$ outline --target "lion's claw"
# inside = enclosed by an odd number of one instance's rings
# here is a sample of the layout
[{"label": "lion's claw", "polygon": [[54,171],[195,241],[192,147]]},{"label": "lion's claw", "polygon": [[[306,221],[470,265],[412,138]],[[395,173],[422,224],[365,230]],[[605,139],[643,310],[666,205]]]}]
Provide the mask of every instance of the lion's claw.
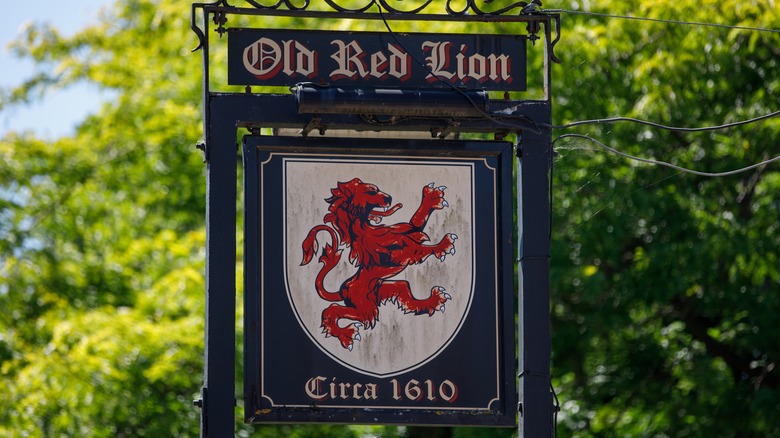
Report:
[{"label": "lion's claw", "polygon": [[446,300],[450,300],[452,299],[451,295],[447,293],[443,293],[443,295],[445,299],[446,302]]},{"label": "lion's claw", "polygon": [[436,187],[433,181],[423,188],[423,204],[432,210],[438,210],[449,206],[449,203],[444,198],[445,195],[444,190],[448,189],[444,185]]},{"label": "lion's claw", "polygon": [[439,310],[442,314],[443,313],[445,312],[445,306],[446,305],[442,304]]},{"label": "lion's claw", "polygon": [[355,333],[354,337],[353,338],[354,341],[361,341],[362,339],[360,334],[359,333]]},{"label": "lion's claw", "polygon": [[457,240],[458,238],[458,236],[456,234],[452,233],[451,232],[450,237],[453,240]]}]

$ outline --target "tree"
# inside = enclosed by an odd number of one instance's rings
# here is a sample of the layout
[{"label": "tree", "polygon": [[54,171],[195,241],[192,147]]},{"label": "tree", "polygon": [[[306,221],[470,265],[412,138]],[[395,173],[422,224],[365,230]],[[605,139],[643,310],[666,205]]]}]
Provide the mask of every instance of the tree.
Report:
[{"label": "tree", "polygon": [[[47,26],[32,26],[15,45],[16,53],[51,69],[0,95],[0,110],[31,100],[50,89],[84,80],[115,92],[117,97],[81,123],[75,135],[47,143],[23,132],[0,139],[0,349],[4,396],[0,398],[0,436],[191,436],[197,434],[199,413],[191,404],[202,382],[204,235],[203,157],[193,148],[201,134],[200,56],[188,53],[197,44],[188,24],[189,4],[167,0],[118,0],[99,24],[66,39]],[[561,399],[560,436],[779,436],[780,396],[776,366],[780,345],[774,322],[780,306],[780,221],[780,165],[774,163],[728,177],[710,178],[631,161],[611,154],[585,139],[565,138],[556,141],[552,275],[553,383]],[[564,63],[554,68],[555,123],[622,115],[679,126],[703,126],[748,119],[773,112],[780,83],[780,36],[746,27],[780,28],[780,19],[769,3],[654,0],[637,6],[606,0],[587,5],[591,12],[736,25],[742,29],[632,20],[563,13],[562,39],[555,50]],[[711,172],[735,169],[780,154],[777,140],[780,120],[776,117],[730,129],[696,133],[666,131],[632,123],[601,124],[554,131],[584,133],[622,151]],[[238,428],[242,436],[395,436],[420,432],[412,429],[327,426],[315,427],[285,426]],[[444,432],[454,437],[505,436],[512,431],[462,428]],[[579,8],[573,1],[552,7]]]},{"label": "tree", "polygon": [[[773,327],[778,309],[780,231],[778,222],[780,170],[777,162],[735,175],[716,178],[692,175],[676,170],[633,162],[614,155],[585,140],[566,138],[556,142],[553,250],[553,368],[563,404],[561,429],[575,436],[777,436],[780,395],[776,363],[780,355],[780,339]],[[780,85],[777,32],[573,15],[565,15],[564,39],[556,50],[564,62],[555,73],[556,118],[559,123],[612,116],[635,117],[674,126],[708,126],[748,119],[779,110],[772,96]],[[697,133],[661,130],[633,123],[589,125],[556,133],[577,132],[589,135],[621,151],[703,171],[720,172],[738,168],[779,155],[779,117],[735,128]],[[767,3],[653,1],[639,5],[600,1],[588,9],[599,13],[778,29],[780,22],[774,9]]]},{"label": "tree", "polygon": [[17,53],[41,64],[58,66],[58,74],[43,73],[3,96],[3,106],[30,99],[40,91],[84,80],[113,91],[119,96],[81,124],[73,137],[46,143],[29,134],[11,134],[0,143],[1,162],[0,241],[0,307],[10,310],[0,314],[0,365],[6,394],[0,402],[0,435],[139,436],[191,435],[198,425],[198,415],[190,403],[199,386],[202,363],[204,236],[202,213],[204,205],[201,158],[192,147],[200,136],[197,79],[191,75],[200,66],[197,58],[184,56],[179,44],[189,25],[178,17],[181,8],[173,2],[130,2],[116,3],[99,24],[66,39],[44,24],[30,27],[14,47]]}]

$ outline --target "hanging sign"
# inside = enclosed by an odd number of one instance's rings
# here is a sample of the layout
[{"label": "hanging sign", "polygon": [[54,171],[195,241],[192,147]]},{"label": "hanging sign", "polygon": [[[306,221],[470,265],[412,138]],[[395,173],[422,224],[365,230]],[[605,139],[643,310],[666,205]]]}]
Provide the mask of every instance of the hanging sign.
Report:
[{"label": "hanging sign", "polygon": [[357,422],[403,424],[516,425],[516,385],[512,225],[511,144],[503,142],[486,142],[319,139],[250,136],[245,138],[245,379],[246,422]]},{"label": "hanging sign", "polygon": [[397,33],[269,30],[265,29],[230,29],[228,35],[228,82],[232,85],[293,85],[299,83],[313,83],[323,85],[423,88],[456,86],[460,88],[511,91],[522,91],[526,89],[526,40],[524,36],[490,35]]}]

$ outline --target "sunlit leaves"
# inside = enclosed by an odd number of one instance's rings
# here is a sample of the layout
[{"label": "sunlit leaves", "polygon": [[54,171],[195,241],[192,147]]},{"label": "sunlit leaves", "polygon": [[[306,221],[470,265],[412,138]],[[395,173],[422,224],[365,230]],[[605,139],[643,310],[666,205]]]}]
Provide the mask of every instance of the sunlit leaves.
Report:
[{"label": "sunlit leaves", "polygon": [[[556,161],[553,249],[554,366],[561,375],[562,398],[577,400],[562,424],[577,436],[730,436],[741,433],[764,435],[778,432],[766,419],[780,413],[777,375],[773,364],[780,355],[780,339],[768,332],[773,325],[771,314],[780,310],[775,291],[780,288],[777,251],[780,247],[778,189],[779,166],[772,165],[727,178],[703,178],[609,156],[583,141],[558,141],[562,153]],[[750,118],[778,110],[766,91],[780,86],[776,33],[685,24],[681,21],[761,27],[778,19],[770,4],[731,1],[679,2],[655,0],[628,7],[628,3],[604,2],[589,5],[592,11],[678,21],[671,23],[563,15],[569,31],[583,37],[564,39],[556,51],[568,60],[557,71],[557,119],[578,120],[621,115],[677,126],[710,126]],[[595,125],[580,130],[620,150],[704,171],[730,171],[780,154],[777,141],[780,119],[774,118],[739,128],[706,133],[672,133],[628,123]]]},{"label": "sunlit leaves", "polygon": [[79,125],[76,136],[46,143],[28,135],[11,134],[0,142],[0,218],[0,305],[4,310],[0,317],[0,367],[6,396],[0,406],[0,435],[135,436],[191,435],[197,432],[198,416],[190,401],[201,384],[205,239],[203,225],[204,193],[202,156],[192,147],[200,136],[200,60],[182,48],[190,35],[188,21],[181,18],[185,8],[173,2],[121,2],[105,13],[102,23],[66,38],[44,25],[34,25],[16,44],[16,52],[40,62],[40,75],[6,94],[2,105],[31,100],[51,84],[60,87],[81,80],[114,90],[117,97]]},{"label": "sunlit leaves", "polygon": [[[4,390],[0,402],[0,436],[189,436],[197,434],[198,412],[189,403],[201,382],[204,249],[204,165],[194,145],[202,136],[200,54],[188,53],[198,43],[189,28],[189,2],[128,0],[107,9],[100,23],[67,38],[43,24],[34,24],[14,46],[15,53],[39,62],[36,73],[24,83],[0,93],[0,109],[33,99],[53,88],[84,81],[114,94],[111,100],[80,124],[75,136],[46,143],[27,134],[11,134],[0,141],[0,367]],[[775,325],[780,307],[780,170],[777,163],[727,178],[703,178],[614,156],[581,139],[556,142],[553,218],[552,299],[554,385],[561,399],[560,436],[776,436],[780,402],[777,364],[780,342]],[[560,42],[554,50],[564,63],[553,67],[554,123],[622,115],[678,126],[707,126],[742,120],[776,111],[780,86],[780,37],[773,32],[564,14]],[[673,133],[628,123],[591,125],[571,131],[591,135],[617,149],[705,171],[732,170],[779,154],[780,119],[774,118],[742,127],[707,133]],[[780,29],[780,16],[772,2],[651,0],[638,3],[608,0],[543,5],[657,19]],[[256,429],[239,426],[240,436],[393,436],[397,429],[275,426]],[[384,32],[383,23],[354,20],[337,26]],[[447,32],[485,28],[440,23],[424,31]],[[485,436],[494,431],[459,429],[454,436]],[[224,70],[215,69],[212,84],[225,84]],[[390,23],[398,30],[416,30],[411,23]],[[275,23],[303,26],[302,19]],[[224,63],[223,53],[214,53],[214,63]],[[255,23],[232,16],[235,24]]]}]

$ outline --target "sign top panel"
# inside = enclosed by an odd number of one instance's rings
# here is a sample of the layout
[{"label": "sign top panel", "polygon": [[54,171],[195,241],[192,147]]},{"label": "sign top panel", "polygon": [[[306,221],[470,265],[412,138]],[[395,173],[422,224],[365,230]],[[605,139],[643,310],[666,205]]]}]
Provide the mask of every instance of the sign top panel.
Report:
[{"label": "sign top panel", "polygon": [[524,91],[526,87],[526,40],[524,36],[497,35],[442,34],[316,31],[301,31],[258,29],[230,29],[228,35],[228,84],[233,85],[289,86],[301,83],[357,87],[447,88],[451,85],[467,89],[510,91]]}]

